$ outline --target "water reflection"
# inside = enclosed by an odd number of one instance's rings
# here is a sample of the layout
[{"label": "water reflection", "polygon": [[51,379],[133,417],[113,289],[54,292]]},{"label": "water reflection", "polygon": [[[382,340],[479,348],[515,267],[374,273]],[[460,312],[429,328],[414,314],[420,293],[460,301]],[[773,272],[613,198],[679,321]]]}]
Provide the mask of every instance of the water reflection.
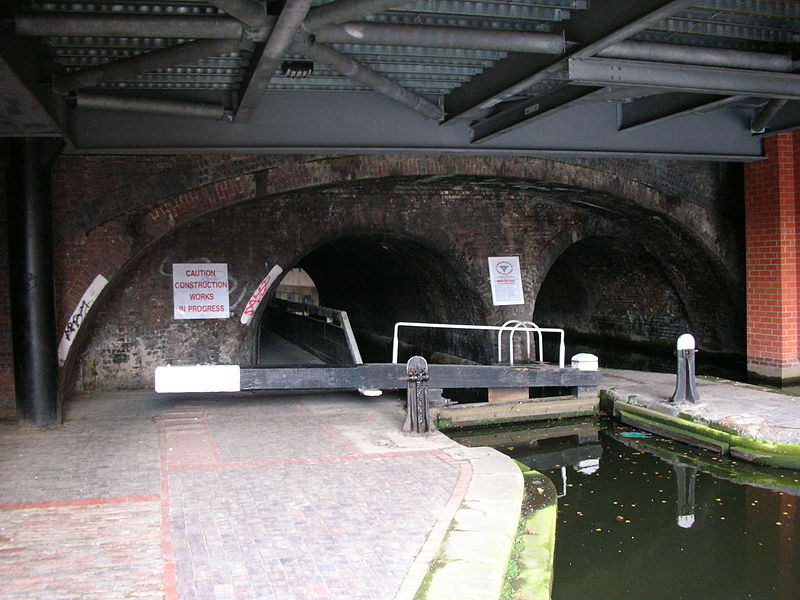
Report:
[{"label": "water reflection", "polygon": [[797,510],[800,493],[800,473],[733,461],[709,451],[699,450],[600,420],[575,424],[562,422],[524,430],[516,427],[507,438],[499,431],[456,436],[465,445],[491,445],[551,477],[560,493],[553,600],[578,600],[592,598],[607,600],[753,599],[784,600],[800,598],[800,527]]}]

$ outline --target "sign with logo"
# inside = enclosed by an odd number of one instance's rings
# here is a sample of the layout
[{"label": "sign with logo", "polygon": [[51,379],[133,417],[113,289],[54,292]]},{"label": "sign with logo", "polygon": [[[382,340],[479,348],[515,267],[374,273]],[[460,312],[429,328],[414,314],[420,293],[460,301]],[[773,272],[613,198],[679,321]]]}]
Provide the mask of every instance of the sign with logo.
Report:
[{"label": "sign with logo", "polygon": [[228,273],[227,264],[217,263],[175,263],[173,268],[174,319],[195,319],[230,318]]},{"label": "sign with logo", "polygon": [[489,257],[488,261],[493,301],[494,306],[524,304],[523,292],[519,260],[517,256],[511,257]]}]

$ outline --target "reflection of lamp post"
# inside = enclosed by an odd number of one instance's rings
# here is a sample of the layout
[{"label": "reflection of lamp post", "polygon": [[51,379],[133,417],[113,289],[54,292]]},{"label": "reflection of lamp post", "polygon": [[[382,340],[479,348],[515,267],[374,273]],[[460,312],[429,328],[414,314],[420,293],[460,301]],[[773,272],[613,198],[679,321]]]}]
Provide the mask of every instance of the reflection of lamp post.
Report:
[{"label": "reflection of lamp post", "polygon": [[698,468],[681,465],[673,465],[677,481],[677,524],[682,528],[691,528],[695,521],[694,509],[695,507],[695,476]]}]

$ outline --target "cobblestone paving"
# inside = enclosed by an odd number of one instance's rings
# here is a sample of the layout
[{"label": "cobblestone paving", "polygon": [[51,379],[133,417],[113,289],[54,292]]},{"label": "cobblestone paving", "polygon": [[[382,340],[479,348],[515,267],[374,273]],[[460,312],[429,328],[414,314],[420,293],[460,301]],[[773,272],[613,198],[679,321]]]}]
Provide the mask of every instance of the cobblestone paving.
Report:
[{"label": "cobblestone paving", "polygon": [[0,424],[0,599],[58,600],[101,599],[232,600],[365,600],[393,598],[434,526],[445,516],[464,483],[461,465],[418,437],[402,449],[402,411],[395,400],[363,400],[356,396],[303,396],[197,399],[135,393],[83,397],[70,404],[64,426],[44,432]]}]

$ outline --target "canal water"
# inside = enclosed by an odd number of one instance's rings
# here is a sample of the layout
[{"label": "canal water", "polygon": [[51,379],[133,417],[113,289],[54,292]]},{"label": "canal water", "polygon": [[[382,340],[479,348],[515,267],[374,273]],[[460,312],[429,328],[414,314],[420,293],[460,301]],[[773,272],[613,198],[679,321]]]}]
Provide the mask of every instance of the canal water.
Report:
[{"label": "canal water", "polygon": [[800,600],[800,472],[774,468],[761,468],[638,431],[605,419],[597,419],[488,430],[467,430],[447,434],[466,446],[492,446],[550,477],[559,493],[553,595],[553,600]]}]

